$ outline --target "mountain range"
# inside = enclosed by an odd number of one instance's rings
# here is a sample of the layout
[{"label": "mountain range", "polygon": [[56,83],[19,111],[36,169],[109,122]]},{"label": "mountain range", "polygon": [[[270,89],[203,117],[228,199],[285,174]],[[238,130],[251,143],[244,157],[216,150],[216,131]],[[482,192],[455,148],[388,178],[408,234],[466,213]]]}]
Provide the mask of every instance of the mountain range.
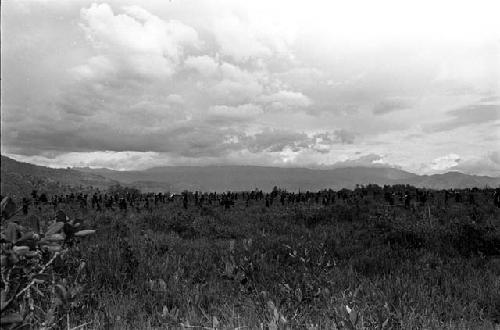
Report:
[{"label": "mountain range", "polygon": [[74,187],[78,188],[89,187],[104,189],[116,184],[135,187],[145,192],[179,192],[184,190],[215,191],[237,191],[259,189],[270,191],[275,186],[291,191],[310,190],[352,188],[359,184],[374,184],[383,185],[404,184],[435,189],[482,187],[500,187],[500,177],[470,175],[457,172],[429,175],[419,175],[398,169],[387,167],[353,167],[329,169],[289,168],[255,166],[174,166],[156,167],[139,171],[119,171],[102,168],[97,169],[85,168],[77,168],[57,169],[20,162],[2,155],[1,160],[1,194],[28,194],[34,189],[43,190],[49,192],[58,191],[62,188]]},{"label": "mountain range", "polygon": [[168,166],[166,167],[156,167],[140,171],[116,171],[105,169],[77,168],[81,172],[96,174],[127,185],[132,185],[144,191],[181,191],[186,189],[190,190],[211,191],[230,191],[250,190],[256,188],[269,192],[275,186],[286,189],[290,191],[309,190],[353,188],[358,184],[376,184],[380,185],[389,184],[409,184],[415,186],[436,189],[480,187],[496,187],[500,185],[500,178],[465,174],[458,172],[448,172],[443,174],[425,175],[419,175],[398,169],[387,167],[353,167],[328,169],[289,168],[254,166]]}]

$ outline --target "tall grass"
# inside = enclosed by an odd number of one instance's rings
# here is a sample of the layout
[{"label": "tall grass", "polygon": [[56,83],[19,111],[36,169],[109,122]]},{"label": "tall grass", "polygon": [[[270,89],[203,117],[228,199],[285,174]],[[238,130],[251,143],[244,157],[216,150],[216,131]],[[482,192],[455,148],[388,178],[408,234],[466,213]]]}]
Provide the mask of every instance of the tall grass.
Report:
[{"label": "tall grass", "polygon": [[[471,219],[469,205],[459,203],[447,208],[432,205],[412,210],[394,207],[388,213],[381,202],[371,201],[361,205],[338,204],[331,206],[304,204],[282,206],[277,203],[268,208],[256,202],[248,207],[241,200],[230,211],[218,206],[191,207],[186,211],[176,202],[162,205],[151,212],[108,212],[79,215],[88,226],[97,230],[96,234],[71,251],[70,260],[85,261],[83,278],[86,286],[78,305],[71,310],[70,318],[79,324],[90,322],[89,328],[123,329],[192,327],[219,328],[275,328],[416,329],[449,328],[492,329],[500,323],[500,210],[485,203],[475,208],[476,215]],[[68,268],[60,267],[60,272],[72,272]]]}]

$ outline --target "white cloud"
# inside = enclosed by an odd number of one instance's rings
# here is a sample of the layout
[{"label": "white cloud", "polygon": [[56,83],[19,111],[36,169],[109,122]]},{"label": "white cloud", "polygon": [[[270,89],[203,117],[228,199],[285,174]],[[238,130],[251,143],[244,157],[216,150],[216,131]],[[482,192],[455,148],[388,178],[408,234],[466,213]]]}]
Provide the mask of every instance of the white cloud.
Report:
[{"label": "white cloud", "polygon": [[[75,155],[65,159],[62,154],[75,152],[105,161],[110,153],[134,152],[130,159],[196,164],[216,163],[265,164],[330,164],[371,154],[384,155],[380,162],[400,165],[407,169],[424,173],[456,169],[478,173],[496,173],[494,158],[483,156],[499,146],[498,96],[500,67],[498,4],[492,0],[481,0],[481,5],[463,0],[436,3],[428,0],[412,5],[393,0],[375,3],[359,0],[348,2],[261,1],[225,0],[218,2],[199,0],[168,1],[128,0],[126,8],[118,1],[93,3],[83,1],[25,1],[22,5],[9,1],[2,4],[2,151],[28,155],[59,154],[52,163],[78,161]],[[253,136],[267,129],[280,133],[259,135],[250,151],[239,135]],[[148,151],[161,154],[154,160],[147,155]],[[460,159],[449,155],[459,150]]]},{"label": "white cloud", "polygon": [[271,50],[259,41],[256,37],[253,31],[250,30],[248,26],[244,25],[236,16],[233,15],[217,21],[215,24],[215,32],[217,40],[221,48],[222,53],[230,56],[239,61],[244,61],[251,57],[271,56]]},{"label": "white cloud", "polygon": [[214,119],[220,119],[247,120],[263,114],[263,110],[260,106],[253,104],[244,104],[242,105],[234,106],[218,105],[210,107],[207,113],[210,118]]},{"label": "white cloud", "polygon": [[[220,47],[221,54],[229,57],[238,62],[244,62],[251,59],[266,58],[274,56],[291,59],[293,56],[290,49],[290,44],[294,41],[293,29],[290,25],[278,24],[269,19],[263,12],[255,13],[249,12],[246,20],[241,17],[234,14],[229,14],[217,19],[214,23],[214,32],[216,40]],[[256,17],[251,17],[253,13]]]},{"label": "white cloud", "polygon": [[187,68],[193,69],[197,71],[202,75],[206,77],[209,77],[213,75],[218,71],[219,65],[216,60],[211,57],[207,55],[203,55],[199,56],[191,56],[186,59],[184,63]]},{"label": "white cloud", "polygon": [[263,102],[268,104],[274,110],[284,110],[298,108],[303,108],[312,105],[312,102],[310,98],[300,92],[297,92],[285,90],[282,90],[275,93],[269,95],[265,95],[261,96],[259,100]]},{"label": "white cloud", "polygon": [[182,96],[177,94],[172,94],[168,96],[167,95],[166,101],[172,104],[183,104],[184,102],[184,100]]},{"label": "white cloud", "polygon": [[93,62],[92,59],[83,66],[78,67],[77,71],[86,75],[97,75],[102,67],[102,63],[105,59],[119,67],[121,73],[127,75],[138,75],[142,77],[170,77],[177,71],[177,67],[188,48],[199,48],[200,42],[196,29],[174,20],[165,21],[141,8],[136,6],[124,7],[124,14],[115,14],[108,4],[93,4],[88,8],[81,9],[82,27],[85,31],[88,38],[99,55]]},{"label": "white cloud", "polygon": [[458,165],[461,160],[459,155],[452,153],[450,154],[436,158],[431,162],[430,168],[435,171],[443,171],[448,170],[453,167],[457,165]]},{"label": "white cloud", "polygon": [[107,77],[116,73],[116,69],[114,64],[111,60],[104,56],[98,55],[99,56],[94,56],[89,59],[86,64],[75,67],[69,71],[76,74],[77,78],[81,79],[92,80],[101,80]]},{"label": "white cloud", "polygon": [[95,152],[72,152],[53,156],[49,155],[37,155],[33,156],[13,155],[8,155],[13,157],[18,161],[34,163],[44,166],[54,167],[58,168],[75,167],[108,168],[118,170],[145,169],[157,164],[161,164],[165,159],[161,159],[160,154],[155,152],[123,152],[101,151]]},{"label": "white cloud", "polygon": [[209,88],[215,100],[220,102],[241,103],[245,103],[251,101],[263,92],[263,86],[260,80],[261,72],[251,72],[229,63],[222,63],[220,67],[222,78],[211,86]]}]

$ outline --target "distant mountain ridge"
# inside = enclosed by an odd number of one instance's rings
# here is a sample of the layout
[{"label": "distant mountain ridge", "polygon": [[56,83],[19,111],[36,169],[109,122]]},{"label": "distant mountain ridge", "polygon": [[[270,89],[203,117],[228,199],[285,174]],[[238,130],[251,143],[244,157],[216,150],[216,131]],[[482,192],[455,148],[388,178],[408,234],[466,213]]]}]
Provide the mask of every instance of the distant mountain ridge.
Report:
[{"label": "distant mountain ridge", "polygon": [[309,190],[353,188],[358,184],[408,184],[418,187],[438,189],[477,187],[500,187],[500,177],[477,176],[454,172],[431,175],[419,175],[395,168],[385,167],[353,167],[329,169],[288,168],[257,166],[174,166],[156,167],[140,171],[117,171],[104,168],[98,169],[85,168],[57,169],[20,162],[1,155],[1,194],[27,195],[34,189],[51,193],[58,192],[68,187],[92,187],[104,190],[115,184],[133,186],[145,192],[180,192],[184,190],[215,191],[239,191],[257,189],[269,191],[275,186],[292,191]]},{"label": "distant mountain ridge", "polygon": [[183,190],[222,191],[230,190],[234,191],[249,190],[256,188],[268,191],[277,186],[291,191],[304,190],[310,190],[352,188],[359,184],[409,184],[415,186],[436,189],[483,187],[487,186],[494,187],[500,186],[500,177],[494,177],[470,175],[457,172],[429,175],[419,175],[399,169],[387,167],[351,167],[331,169],[287,168],[258,166],[230,166],[175,166],[155,167],[140,171],[116,171],[105,169],[76,168],[81,171],[97,174],[128,185],[133,185],[144,191],[167,191],[178,192]]},{"label": "distant mountain ridge", "polygon": [[0,176],[1,180],[0,185],[2,195],[21,196],[26,196],[30,194],[32,190],[37,190],[41,192],[54,193],[60,193],[68,190],[69,187],[79,188],[80,187],[90,187],[102,189],[106,189],[112,185],[119,183],[94,173],[88,173],[71,169],[57,169],[20,162],[5,156],[1,155],[0,172]]}]

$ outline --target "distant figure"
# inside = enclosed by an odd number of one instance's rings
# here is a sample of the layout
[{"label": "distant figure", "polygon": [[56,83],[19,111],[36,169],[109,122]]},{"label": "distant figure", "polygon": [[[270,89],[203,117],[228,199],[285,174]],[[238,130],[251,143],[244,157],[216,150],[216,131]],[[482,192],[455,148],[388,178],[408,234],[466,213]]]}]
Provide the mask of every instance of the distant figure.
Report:
[{"label": "distant figure", "polygon": [[120,198],[119,205],[119,209],[126,212],[127,210],[127,203],[125,199],[124,198]]},{"label": "distant figure", "polygon": [[227,198],[224,198],[221,202],[221,203],[224,207],[226,209],[230,209],[231,206],[234,206],[234,201],[226,197]]},{"label": "distant figure", "polygon": [[186,191],[183,195],[183,205],[184,209],[186,209],[187,211],[188,207],[188,195]]},{"label": "distant figure", "polygon": [[28,214],[29,202],[27,198],[25,197],[23,197],[22,202],[22,209],[23,215],[27,215]]},{"label": "distant figure", "polygon": [[474,205],[475,205],[475,200],[473,192],[469,192],[468,199],[469,204]]},{"label": "distant figure", "polygon": [[494,193],[494,205],[498,207],[496,208],[500,208],[500,188],[497,188]]},{"label": "distant figure", "polygon": [[60,210],[58,210],[55,215],[55,218],[56,222],[61,222],[66,223],[67,221],[67,217],[64,211]]},{"label": "distant figure", "polygon": [[406,191],[404,197],[405,208],[408,209],[409,209],[410,205],[410,201],[411,199],[410,195],[408,191]]}]

